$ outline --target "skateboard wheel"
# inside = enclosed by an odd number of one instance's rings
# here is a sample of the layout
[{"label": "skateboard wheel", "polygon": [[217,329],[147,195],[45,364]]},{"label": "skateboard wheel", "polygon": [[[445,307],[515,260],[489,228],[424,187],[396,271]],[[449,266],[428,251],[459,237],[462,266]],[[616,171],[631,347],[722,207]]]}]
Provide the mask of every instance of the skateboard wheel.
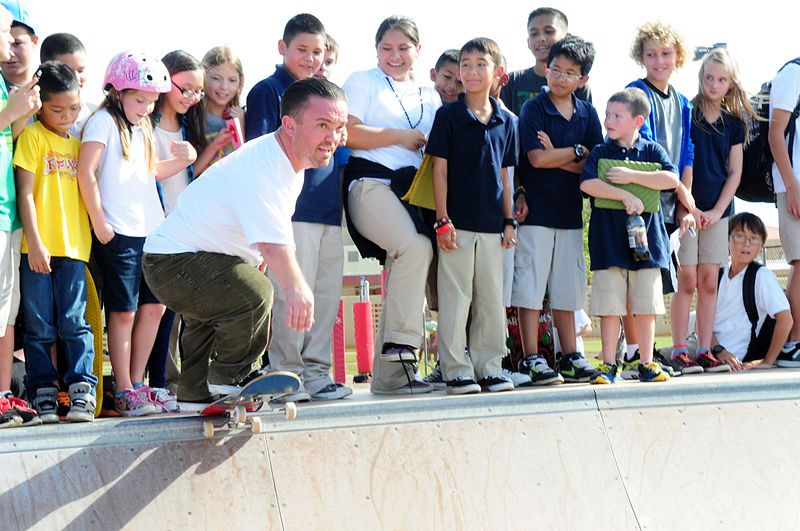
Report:
[{"label": "skateboard wheel", "polygon": [[296,418],[297,412],[296,404],[293,402],[289,402],[285,404],[285,416],[286,420],[293,420]]},{"label": "skateboard wheel", "polygon": [[264,432],[263,426],[262,419],[258,417],[250,417],[250,424],[251,432],[255,434],[259,434]]},{"label": "skateboard wheel", "polygon": [[235,414],[234,418],[237,425],[245,423],[247,418],[247,412],[245,406],[238,406],[235,410]]},{"label": "skateboard wheel", "polygon": [[209,439],[213,438],[215,431],[214,425],[213,424],[210,420],[206,420],[203,424],[203,432],[205,439]]}]

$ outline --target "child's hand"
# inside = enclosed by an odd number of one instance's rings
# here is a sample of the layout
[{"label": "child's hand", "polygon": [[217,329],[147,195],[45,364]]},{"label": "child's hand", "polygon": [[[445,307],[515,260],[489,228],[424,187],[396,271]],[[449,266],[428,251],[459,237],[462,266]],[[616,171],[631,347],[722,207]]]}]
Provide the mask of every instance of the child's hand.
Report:
[{"label": "child's hand", "polygon": [[727,351],[724,351],[716,355],[716,358],[720,361],[730,366],[731,370],[735,372],[739,371],[743,371],[745,369],[744,364],[740,361],[731,353]]},{"label": "child's hand", "polygon": [[696,223],[695,217],[693,213],[686,213],[678,216],[679,226],[679,236],[682,236],[691,229],[696,230],[700,227]]},{"label": "child's hand", "polygon": [[611,183],[616,184],[629,184],[634,182],[636,172],[626,167],[619,166],[617,167],[612,167],[607,171],[606,176]]},{"label": "child's hand", "polygon": [[174,141],[171,142],[170,149],[172,155],[177,159],[191,164],[196,160],[197,154],[193,146],[188,141]]},{"label": "child's hand", "polygon": [[51,273],[50,261],[51,255],[45,246],[40,242],[37,244],[29,244],[28,255],[28,262],[31,270],[37,273],[47,274]]},{"label": "child's hand", "polygon": [[227,129],[222,129],[212,141],[211,144],[213,151],[218,151],[222,149],[232,141],[232,133]]},{"label": "child's hand", "polygon": [[708,214],[696,208],[692,215],[695,220],[695,226],[699,229],[704,229],[708,227]]},{"label": "child's hand", "polygon": [[641,200],[633,194],[626,192],[626,193],[622,200],[624,206],[628,215],[639,214],[644,211],[644,206]]},{"label": "child's hand", "polygon": [[529,212],[526,196],[523,194],[519,194],[516,200],[515,204],[514,217],[518,222],[522,222],[526,219]]},{"label": "child's hand", "polygon": [[426,145],[425,135],[419,129],[409,129],[407,130],[402,130],[402,138],[399,144],[411,150],[416,150],[420,149]]},{"label": "child's hand", "polygon": [[754,369],[772,369],[776,367],[775,363],[770,364],[766,363],[764,359],[756,360],[744,363],[745,370]]},{"label": "child's hand", "polygon": [[36,113],[41,107],[41,102],[38,84],[38,78],[35,78],[25,85],[13,90],[9,93],[6,107],[10,115],[12,122],[24,116],[30,116]]},{"label": "child's hand", "polygon": [[457,250],[456,237],[456,232],[454,227],[451,222],[450,227],[452,228],[447,232],[443,234],[437,234],[437,247],[441,250],[447,252],[451,252]]},{"label": "child's hand", "polygon": [[240,125],[241,127],[245,115],[245,111],[241,107],[237,106],[231,106],[226,109],[226,114],[229,119],[235,118],[239,119]]},{"label": "child's hand", "polygon": [[722,213],[716,210],[717,209],[713,209],[704,213],[706,217],[705,224],[702,228],[707,228],[713,225],[719,221],[722,217]]},{"label": "child's hand", "polygon": [[518,246],[518,242],[516,239],[516,232],[512,226],[506,225],[504,229],[502,241],[502,245],[504,249],[507,249]]},{"label": "child's hand", "polygon": [[110,224],[106,222],[104,226],[94,227],[95,236],[102,245],[104,245],[111,241],[115,237],[115,232]]},{"label": "child's hand", "polygon": [[677,189],[677,197],[681,204],[685,207],[688,212],[693,212],[696,207],[695,201],[690,191],[681,183]]},{"label": "child's hand", "polygon": [[555,149],[550,138],[544,131],[537,131],[537,137],[543,146],[544,150]]}]

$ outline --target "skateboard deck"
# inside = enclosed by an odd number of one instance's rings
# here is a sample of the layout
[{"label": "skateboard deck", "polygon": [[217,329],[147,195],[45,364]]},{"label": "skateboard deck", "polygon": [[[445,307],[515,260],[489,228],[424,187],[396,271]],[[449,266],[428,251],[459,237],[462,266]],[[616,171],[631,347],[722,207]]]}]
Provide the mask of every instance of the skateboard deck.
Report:
[{"label": "skateboard deck", "polygon": [[85,318],[91,328],[93,335],[94,358],[93,363],[93,372],[96,376],[98,380],[96,386],[96,400],[95,417],[99,416],[102,409],[103,395],[103,356],[104,352],[103,343],[103,329],[101,309],[96,287],[88,267],[86,269],[87,304],[86,305]]},{"label": "skateboard deck", "polygon": [[[224,431],[238,429],[249,429],[254,433],[262,433],[263,429],[261,417],[279,415],[283,416],[288,420],[293,420],[296,415],[296,405],[292,402],[288,402],[284,406],[260,412],[264,404],[270,400],[285,395],[297,392],[300,386],[300,380],[295,374],[283,371],[275,371],[263,375],[251,381],[239,391],[221,398],[199,412],[199,416],[225,415],[225,423],[217,427],[210,418],[204,422],[203,430],[206,438],[211,438],[218,431]],[[253,416],[255,412],[259,412],[259,416]]]}]

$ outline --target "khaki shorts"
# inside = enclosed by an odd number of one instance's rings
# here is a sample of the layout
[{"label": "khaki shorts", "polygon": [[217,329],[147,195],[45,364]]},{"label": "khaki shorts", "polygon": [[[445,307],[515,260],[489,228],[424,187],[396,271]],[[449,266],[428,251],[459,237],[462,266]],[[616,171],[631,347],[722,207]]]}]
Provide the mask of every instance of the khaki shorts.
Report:
[{"label": "khaki shorts", "polygon": [[13,232],[0,231],[0,338],[5,335],[6,327],[14,325],[18,314],[20,302],[20,282],[19,273],[22,230],[20,229]]},{"label": "khaki shorts", "polygon": [[661,269],[653,268],[634,270],[627,270],[613,267],[609,269],[594,271],[592,281],[592,292],[590,308],[590,314],[596,316],[625,316],[629,305],[634,315],[642,315],[665,314],[665,309],[661,278]]},{"label": "khaki shorts", "polygon": [[777,193],[777,203],[779,219],[779,234],[782,248],[787,261],[790,265],[795,261],[800,260],[800,219],[796,218],[789,212],[786,202],[786,193]]},{"label": "khaki shorts", "polygon": [[584,308],[586,297],[586,266],[583,251],[583,240],[582,229],[559,229],[537,226],[523,226],[518,229],[519,246],[515,249],[514,266],[514,273],[511,302],[513,306],[534,310],[542,310],[545,291],[549,291],[549,302],[552,309],[568,311],[577,311]]},{"label": "khaki shorts", "polygon": [[728,218],[724,217],[707,229],[697,231],[697,235],[693,236],[688,232],[680,239],[681,245],[677,255],[681,266],[695,266],[699,264],[715,264],[720,265],[728,262]]}]

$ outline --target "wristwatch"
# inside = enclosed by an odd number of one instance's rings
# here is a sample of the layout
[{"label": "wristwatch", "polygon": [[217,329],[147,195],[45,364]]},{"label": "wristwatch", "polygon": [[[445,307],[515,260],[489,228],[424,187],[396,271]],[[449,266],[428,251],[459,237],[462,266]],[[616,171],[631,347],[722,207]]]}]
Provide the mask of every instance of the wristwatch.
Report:
[{"label": "wristwatch", "polygon": [[711,348],[711,353],[716,356],[717,355],[725,351],[725,347],[720,344],[717,344]]},{"label": "wristwatch", "polygon": [[588,153],[588,149],[583,146],[584,145],[579,144],[575,144],[574,147],[575,158],[574,161],[575,163],[579,163],[587,157]]},{"label": "wristwatch", "polygon": [[510,226],[515,229],[519,228],[518,227],[518,222],[513,218],[504,218],[504,227],[506,226]]}]

